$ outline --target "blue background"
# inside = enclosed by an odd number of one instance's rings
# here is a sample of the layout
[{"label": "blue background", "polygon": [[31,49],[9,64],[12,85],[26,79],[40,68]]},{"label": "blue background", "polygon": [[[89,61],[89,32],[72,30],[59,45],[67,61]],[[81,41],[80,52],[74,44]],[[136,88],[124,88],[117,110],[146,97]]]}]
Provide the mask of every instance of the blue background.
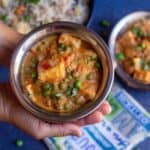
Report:
[{"label": "blue background", "polygon": [[[150,0],[93,0],[92,12],[88,25],[88,27],[92,29],[101,35],[105,40],[107,42],[110,33],[113,27],[116,23],[116,22],[129,13],[140,10],[146,10],[150,11]],[[15,150],[19,149],[26,150],[46,150],[46,146],[40,141],[35,140],[21,131],[15,127],[9,124],[1,122],[0,125],[0,150]],[[132,96],[136,98],[139,103],[141,103],[150,113],[150,92],[147,92],[135,90],[131,88],[127,87],[118,79],[119,81],[122,85]],[[3,81],[7,81],[9,76],[9,72],[7,68],[0,67],[0,80]],[[150,147],[150,139],[147,139],[138,146],[141,150],[150,150],[149,145]],[[109,20],[110,24],[112,25],[108,28],[103,28],[99,26],[99,22],[104,19]],[[16,139],[22,139],[24,142],[24,146],[20,148],[17,148],[14,143]]]}]

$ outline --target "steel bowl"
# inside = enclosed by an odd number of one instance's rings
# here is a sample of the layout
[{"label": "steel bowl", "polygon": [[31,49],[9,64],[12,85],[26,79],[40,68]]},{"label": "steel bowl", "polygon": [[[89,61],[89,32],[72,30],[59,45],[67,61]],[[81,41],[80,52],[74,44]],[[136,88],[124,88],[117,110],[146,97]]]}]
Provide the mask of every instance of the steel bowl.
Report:
[{"label": "steel bowl", "polygon": [[150,84],[145,84],[139,81],[134,79],[124,71],[122,67],[118,62],[115,57],[116,47],[116,42],[119,37],[135,22],[141,19],[150,19],[150,12],[143,11],[139,11],[130,14],[126,16],[117,23],[113,29],[109,39],[109,49],[114,61],[116,68],[116,72],[119,77],[130,87],[143,90],[150,90]]},{"label": "steel bowl", "polygon": [[[11,62],[10,72],[11,76],[10,79],[12,87],[17,97],[20,102],[24,107],[27,110],[37,117],[43,120],[50,122],[64,122],[76,120],[84,117],[90,114],[98,108],[109,93],[114,79],[114,70],[111,56],[105,43],[97,34],[83,26],[78,24],[66,22],[54,22],[56,23],[52,23],[39,27],[28,34],[24,36],[24,37],[19,43],[13,55]],[[96,52],[101,60],[103,69],[102,81],[100,84],[99,89],[97,92],[96,101],[88,104],[86,105],[80,109],[72,113],[61,113],[49,112],[34,104],[24,92],[22,87],[21,80],[21,68],[25,58],[31,47],[36,43],[45,37],[49,35],[63,33],[69,33],[82,39],[90,43],[94,48]]]}]

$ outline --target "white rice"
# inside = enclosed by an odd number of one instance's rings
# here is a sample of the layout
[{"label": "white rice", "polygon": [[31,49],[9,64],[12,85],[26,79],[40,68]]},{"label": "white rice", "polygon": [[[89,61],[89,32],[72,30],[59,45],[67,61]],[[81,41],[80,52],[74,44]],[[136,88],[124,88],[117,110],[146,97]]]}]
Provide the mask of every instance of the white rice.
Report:
[{"label": "white rice", "polygon": [[[39,0],[41,1],[37,4],[33,4],[31,3],[26,5],[26,7],[25,11],[22,16],[16,16],[15,11],[16,7],[23,3],[23,0],[0,0],[0,19],[3,15],[7,15],[8,17],[7,21],[5,20],[6,21],[3,20],[5,23],[14,28],[21,33],[26,33],[30,31],[34,28],[42,24],[44,24],[55,21],[68,21],[75,22],[81,24],[85,23],[87,21],[89,14],[89,6],[88,1],[90,0]],[[24,19],[24,15],[28,15],[30,16],[30,20],[29,21],[25,21]]]}]

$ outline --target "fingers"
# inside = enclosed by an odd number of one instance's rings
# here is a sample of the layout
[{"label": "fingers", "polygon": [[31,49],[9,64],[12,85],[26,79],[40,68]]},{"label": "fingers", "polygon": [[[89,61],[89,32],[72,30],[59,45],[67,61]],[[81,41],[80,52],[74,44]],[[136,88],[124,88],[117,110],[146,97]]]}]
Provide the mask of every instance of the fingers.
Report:
[{"label": "fingers", "polygon": [[102,120],[104,116],[105,115],[109,114],[111,112],[111,108],[110,104],[106,101],[105,100],[97,111],[96,111],[92,114],[84,118],[74,122],[75,123],[81,126],[93,124],[97,123],[101,121],[102,121]]},{"label": "fingers", "polygon": [[100,107],[99,107],[98,111],[102,113],[104,115],[106,115],[110,113],[112,109],[111,108],[110,103],[109,105],[108,101],[104,101]]},{"label": "fingers", "polygon": [[81,135],[81,131],[79,126],[76,124],[71,123],[63,124],[50,124],[46,123],[35,117],[31,114],[29,113],[25,110],[19,105],[15,105],[17,106],[13,107],[13,113],[11,113],[11,123],[14,123],[17,127],[21,129],[33,137],[37,139],[41,139],[47,137],[61,136],[72,135],[79,136]]},{"label": "fingers", "polygon": [[81,126],[93,124],[97,123],[101,121],[102,121],[103,117],[103,114],[101,112],[97,111],[92,114],[86,117],[75,122],[73,122]]},{"label": "fingers", "polygon": [[39,127],[39,132],[40,132],[36,138],[41,139],[45,137],[60,136],[65,136],[70,135],[81,136],[81,131],[79,126],[71,123],[63,124],[50,124],[42,122],[41,123]]}]

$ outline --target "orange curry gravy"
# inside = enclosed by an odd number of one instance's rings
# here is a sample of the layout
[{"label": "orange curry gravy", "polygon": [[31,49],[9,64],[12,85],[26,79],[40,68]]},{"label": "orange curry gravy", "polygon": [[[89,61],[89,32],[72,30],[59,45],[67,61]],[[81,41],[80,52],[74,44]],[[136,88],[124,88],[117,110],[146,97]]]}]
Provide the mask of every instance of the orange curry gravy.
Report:
[{"label": "orange curry gravy", "polygon": [[22,69],[21,75],[22,85],[25,92],[29,97],[32,101],[32,102],[41,107],[49,111],[58,112],[70,112],[74,111],[78,109],[87,103],[95,100],[95,97],[102,78],[102,68],[101,63],[97,55],[92,46],[88,43],[78,38],[66,33],[58,35],[52,35],[45,38],[41,41],[34,45],[28,53],[23,64]]}]

